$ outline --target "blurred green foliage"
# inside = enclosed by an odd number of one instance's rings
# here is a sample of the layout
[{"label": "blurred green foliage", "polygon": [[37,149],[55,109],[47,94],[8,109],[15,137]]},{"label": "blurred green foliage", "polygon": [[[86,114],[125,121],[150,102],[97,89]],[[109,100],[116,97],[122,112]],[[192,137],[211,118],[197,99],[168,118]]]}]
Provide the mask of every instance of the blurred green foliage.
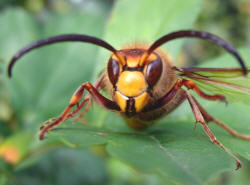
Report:
[{"label": "blurred green foliage", "polygon": [[[217,33],[219,35],[223,36],[224,39],[234,44],[234,46],[239,47],[247,45],[250,45],[250,32],[249,34],[250,26],[250,2],[247,0],[229,0],[225,1],[207,0],[203,0],[203,9],[196,22],[194,26],[198,29],[205,30],[209,32]],[[204,61],[222,53],[222,51],[215,47],[211,47],[210,43],[199,41],[192,41],[186,42],[185,48],[188,52],[184,54],[191,61],[191,65],[200,63],[200,58],[204,59]],[[189,47],[191,43],[192,47]]]},{"label": "blurred green foliage", "polygon": [[[11,56],[24,45],[36,40],[52,35],[75,32],[88,34],[103,38],[117,47],[139,40],[151,42],[165,33],[183,28],[190,28],[200,10],[201,1],[192,0],[188,4],[181,0],[177,7],[170,7],[176,3],[169,3],[164,12],[150,9],[156,6],[160,10],[162,3],[151,4],[146,2],[142,8],[139,0],[133,4],[129,4],[124,0],[116,1],[104,0],[0,0],[0,126],[0,185],[18,185],[35,184],[62,185],[66,184],[79,185],[103,184],[112,185],[139,184],[144,185],[179,184],[199,184],[206,183],[210,184],[227,185],[239,184],[246,185],[250,182],[249,146],[249,142],[243,142],[229,136],[212,125],[215,135],[228,147],[241,156],[244,164],[243,168],[238,171],[228,171],[234,167],[233,162],[227,154],[208,142],[208,139],[200,128],[193,132],[193,119],[190,111],[186,111],[187,105],[183,106],[150,130],[141,135],[132,132],[117,115],[108,113],[95,106],[86,117],[90,124],[85,126],[68,122],[63,125],[66,129],[58,129],[51,133],[48,140],[42,142],[37,140],[37,133],[40,123],[51,117],[56,116],[65,107],[70,96],[81,83],[93,79],[94,71],[99,72],[106,63],[100,64],[107,56],[106,52],[89,45],[69,44],[52,46],[30,54],[14,68],[14,78],[10,80],[6,78],[6,67]],[[214,1],[204,0],[201,11],[193,28],[209,31],[218,34],[238,47],[250,45],[250,15],[250,2],[246,0],[234,1]],[[249,106],[235,104],[226,110],[228,115],[220,111],[225,106],[216,104],[204,102],[208,110],[214,111],[216,116],[243,132],[249,133],[250,129],[249,120]],[[209,44],[198,41],[187,41],[179,58],[188,62],[179,61],[183,64],[195,64],[202,59],[209,59],[219,54],[221,50],[215,49]],[[180,163],[173,162],[160,151],[150,138],[163,143],[163,146],[176,156]],[[229,65],[228,60],[233,60],[226,55],[213,61],[205,62],[205,65]],[[178,56],[182,42],[176,42],[165,48],[174,56]],[[181,172],[177,164],[190,169],[188,175]],[[249,59],[249,48],[245,47],[241,52],[244,57]],[[134,19],[133,15],[141,16],[140,20],[146,19],[145,24]],[[94,133],[101,132],[109,132],[108,137],[99,136]],[[245,110],[237,116],[234,116],[234,110]],[[95,60],[99,61],[100,66],[92,65]],[[129,137],[119,131],[129,133]],[[161,19],[157,16],[167,16]],[[104,144],[106,149],[102,146],[94,146]],[[179,19],[186,16],[186,20]],[[147,15],[142,16],[145,10]],[[219,165],[214,167],[213,162]],[[74,149],[76,145],[81,148]],[[241,123],[234,126],[237,122]]]}]

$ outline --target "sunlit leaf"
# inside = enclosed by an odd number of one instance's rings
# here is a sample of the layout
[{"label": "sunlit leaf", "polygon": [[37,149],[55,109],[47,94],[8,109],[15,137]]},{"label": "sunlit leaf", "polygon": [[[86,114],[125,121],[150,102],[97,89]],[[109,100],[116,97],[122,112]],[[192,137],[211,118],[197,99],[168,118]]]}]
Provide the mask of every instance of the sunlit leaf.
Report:
[{"label": "sunlit leaf", "polygon": [[33,135],[31,133],[27,132],[23,132],[9,137],[2,142],[0,146],[0,158],[4,159],[7,163],[14,165],[15,165],[21,161],[21,159],[25,157],[26,154],[27,156],[32,139]]}]

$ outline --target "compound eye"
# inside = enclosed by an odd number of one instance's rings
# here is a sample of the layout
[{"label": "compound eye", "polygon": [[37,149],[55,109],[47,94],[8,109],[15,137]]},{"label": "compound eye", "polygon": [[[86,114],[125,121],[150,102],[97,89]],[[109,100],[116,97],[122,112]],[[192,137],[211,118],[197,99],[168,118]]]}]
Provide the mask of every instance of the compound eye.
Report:
[{"label": "compound eye", "polygon": [[120,71],[120,67],[118,63],[119,62],[114,59],[112,58],[111,57],[108,63],[108,74],[110,82],[114,85],[115,85],[118,79]]},{"label": "compound eye", "polygon": [[156,84],[160,77],[162,72],[162,62],[160,58],[158,57],[157,59],[151,62],[147,65],[146,74],[146,79],[149,86],[152,87]]}]

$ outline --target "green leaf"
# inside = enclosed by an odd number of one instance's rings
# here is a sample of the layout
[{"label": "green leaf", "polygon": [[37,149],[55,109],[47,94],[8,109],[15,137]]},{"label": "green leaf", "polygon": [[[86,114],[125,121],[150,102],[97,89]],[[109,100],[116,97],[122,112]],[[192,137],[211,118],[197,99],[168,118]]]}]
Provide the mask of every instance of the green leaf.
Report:
[{"label": "green leaf", "polygon": [[28,184],[31,182],[34,184],[48,184],[52,185],[54,184],[67,185],[71,184],[73,185],[86,184],[90,184],[94,185],[101,184],[107,180],[107,173],[105,165],[104,160],[91,152],[86,150],[77,150],[66,148],[62,148],[50,152],[43,155],[40,159],[38,163],[31,167],[15,173],[17,179],[20,184]]},{"label": "green leaf", "polygon": [[[13,56],[16,51],[22,47],[35,39],[40,36],[40,32],[36,27],[34,20],[26,13],[20,9],[13,10],[12,8],[1,13],[0,20],[2,27],[0,31],[0,56],[4,61],[4,69],[7,70],[7,61]],[[6,79],[7,85],[11,99],[16,108],[19,109],[23,108],[22,103],[23,102],[29,103],[27,96],[32,100],[34,96],[33,91],[34,90],[30,85],[30,80],[32,80],[28,74],[34,70],[31,67],[33,63],[31,65],[27,65],[25,62],[24,65],[17,65],[17,69],[14,74],[19,78],[13,78],[10,86],[10,81]],[[3,78],[8,77],[5,72]],[[16,34],[16,30],[18,30],[18,34]]]},{"label": "green leaf", "polygon": [[[7,75],[5,73],[4,77],[7,84],[8,90],[12,104],[18,115],[19,120],[27,125],[42,122],[46,118],[59,113],[67,104],[74,91],[84,82],[90,79],[91,74],[95,65],[91,65],[95,60],[95,56],[98,48],[96,46],[80,43],[65,43],[65,44],[49,46],[44,48],[41,48],[26,55],[17,62],[13,69],[13,75],[11,79],[6,79]],[[97,37],[101,35],[103,29],[105,16],[108,11],[104,9],[96,12],[85,12],[81,13],[73,12],[69,12],[65,14],[49,14],[45,25],[38,24],[38,22],[22,9],[8,9],[3,12],[0,18],[1,25],[7,25],[0,30],[0,57],[4,59],[5,64],[4,68],[5,70],[10,59],[20,48],[33,41],[60,34],[73,33],[89,34]],[[18,29],[18,34],[15,33]]]},{"label": "green leaf", "polygon": [[[15,121],[19,128],[29,130],[33,128],[33,133],[38,132],[38,128],[34,129],[36,127],[49,117],[59,113],[66,105],[72,94],[78,86],[89,79],[95,65],[91,65],[95,59],[95,56],[98,48],[92,45],[76,43],[70,43],[50,46],[32,52],[21,58],[13,68],[13,75],[11,79],[7,78],[6,70],[9,61],[16,52],[24,46],[34,41],[59,34],[74,33],[88,34],[99,37],[102,33],[103,28],[108,9],[95,8],[87,12],[69,12],[62,14],[58,14],[47,12],[45,17],[41,17],[43,22],[37,21],[35,16],[20,8],[10,8],[1,12],[0,21],[1,25],[0,34],[0,47],[1,69],[4,69],[4,74],[0,76],[2,84],[2,78],[8,88],[0,89],[2,94],[2,90],[7,91],[13,108],[15,112]],[[24,155],[28,154],[28,158],[18,166],[18,170],[25,168],[32,165],[37,162],[41,154],[54,148],[50,146],[47,142],[41,143],[36,136],[35,139],[27,139],[33,144],[31,149],[26,141],[21,138],[13,141],[13,146],[20,150],[20,156],[23,160]],[[7,155],[9,150],[1,150],[1,158],[5,154]],[[47,145],[47,149],[39,147],[39,144]]]},{"label": "green leaf", "polygon": [[0,157],[10,164],[15,165],[20,162],[22,158],[24,158],[27,154],[29,150],[33,136],[34,135],[29,132],[21,132],[19,133],[11,136],[6,139],[1,143],[0,148]]},{"label": "green leaf", "polygon": [[229,170],[234,168],[233,160],[223,151],[216,146],[209,142],[207,137],[200,128],[195,131],[192,131],[193,125],[187,122],[178,122],[174,123],[169,123],[166,125],[158,125],[153,127],[146,132],[116,132],[105,129],[99,129],[79,124],[75,124],[72,126],[65,126],[61,128],[54,129],[49,135],[49,138],[59,137],[77,147],[84,147],[94,145],[106,144],[106,148],[109,154],[112,156],[128,163],[144,172],[153,173],[158,173],[168,179],[184,184],[200,184],[219,172],[223,169]]}]

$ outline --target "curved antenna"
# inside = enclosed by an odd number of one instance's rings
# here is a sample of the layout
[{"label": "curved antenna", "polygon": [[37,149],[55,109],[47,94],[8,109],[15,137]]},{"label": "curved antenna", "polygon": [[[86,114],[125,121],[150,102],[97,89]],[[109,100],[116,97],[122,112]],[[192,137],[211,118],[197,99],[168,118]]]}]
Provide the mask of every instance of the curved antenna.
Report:
[{"label": "curved antenna", "polygon": [[60,42],[66,42],[70,41],[77,42],[85,42],[90,43],[106,48],[106,49],[112,51],[115,55],[117,50],[112,46],[106,42],[98,38],[86,35],[80,34],[63,34],[65,35],[60,35],[51,37],[37,41],[34,42],[26,46],[17,52],[14,57],[13,56],[8,67],[8,75],[10,78],[12,74],[12,70],[13,66],[17,60],[30,51],[37,48],[51,44],[57,43]]},{"label": "curved antenna", "polygon": [[150,46],[148,50],[147,55],[148,56],[157,48],[163,44],[169,41],[179,38],[188,37],[193,37],[208,40],[222,47],[230,53],[236,58],[240,65],[242,69],[244,75],[248,74],[247,73],[247,69],[243,61],[243,60],[239,54],[233,46],[221,38],[213,34],[207,32],[192,30],[180,30],[182,31],[173,32],[169,34],[165,35],[157,40]]}]

